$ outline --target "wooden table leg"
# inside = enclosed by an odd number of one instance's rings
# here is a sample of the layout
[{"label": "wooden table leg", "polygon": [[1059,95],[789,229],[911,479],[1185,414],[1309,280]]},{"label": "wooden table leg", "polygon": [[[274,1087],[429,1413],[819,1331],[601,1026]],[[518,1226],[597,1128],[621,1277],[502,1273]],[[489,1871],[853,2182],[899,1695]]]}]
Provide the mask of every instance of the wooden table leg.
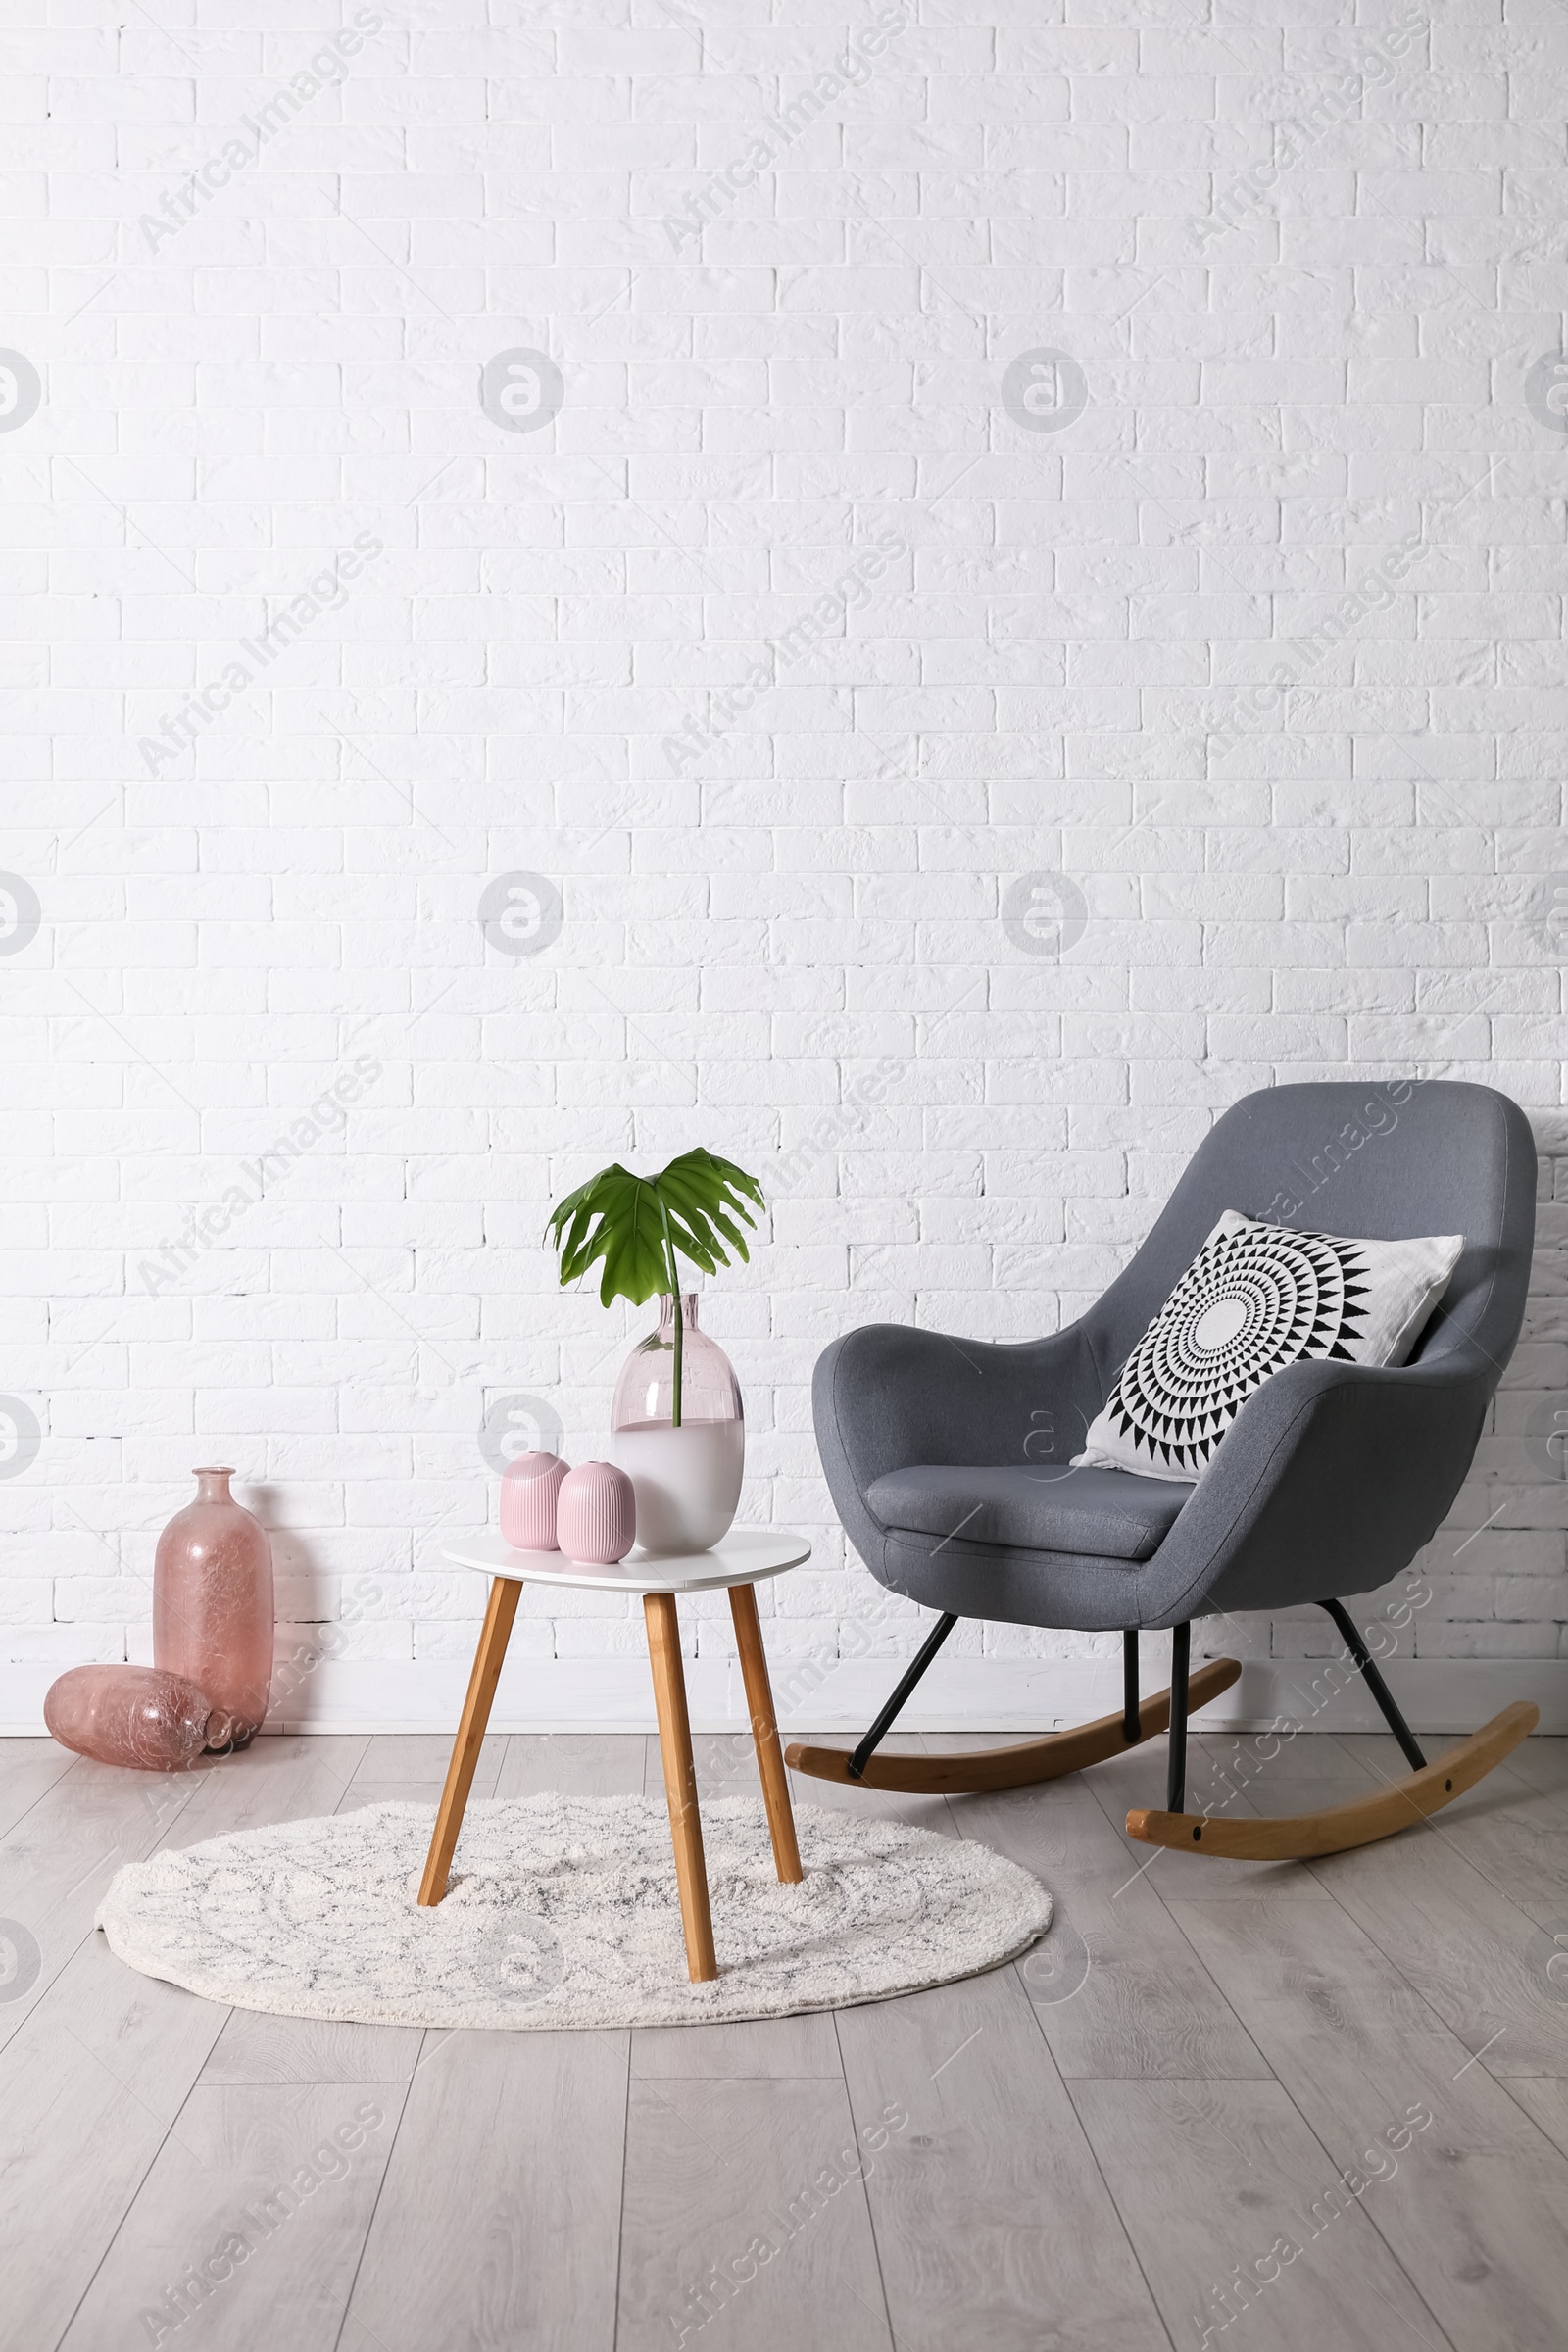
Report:
[{"label": "wooden table leg", "polygon": [[781,1751],[754,1587],[750,1582],[728,1589],[757,1758],[768,1820],[778,1879],[783,1883],[801,1883],[803,1876],[786,1772]]},{"label": "wooden table leg", "polygon": [[494,1580],[417,1899],[421,1907],[438,1905],[447,1891],[449,1873],[521,1590],[519,1579],[498,1577]]},{"label": "wooden table leg", "polygon": [[690,1981],[712,1981],[718,1974],[712,1930],[675,1598],[672,1593],[649,1593],[643,1597],[664,1777]]}]

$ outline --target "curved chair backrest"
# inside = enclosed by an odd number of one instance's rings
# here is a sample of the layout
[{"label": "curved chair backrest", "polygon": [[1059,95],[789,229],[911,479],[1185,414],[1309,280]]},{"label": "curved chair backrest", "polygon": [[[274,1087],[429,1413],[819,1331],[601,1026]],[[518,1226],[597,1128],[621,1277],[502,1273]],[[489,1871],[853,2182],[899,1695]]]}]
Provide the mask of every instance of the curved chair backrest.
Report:
[{"label": "curved chair backrest", "polygon": [[1414,1349],[1411,1361],[1432,1362],[1460,1353],[1477,1372],[1490,1364],[1493,1387],[1515,1343],[1525,1308],[1533,1248],[1536,1153],[1528,1123],[1518,1105],[1492,1089],[1461,1082],[1409,1080],[1376,1084],[1322,1083],[1279,1086],[1246,1096],[1223,1114],[1198,1150],[1138,1253],[1086,1317],[1106,1386],[1225,1209],[1303,1230],[1384,1241],[1425,1234],[1462,1233],[1466,1243],[1445,1300]]}]

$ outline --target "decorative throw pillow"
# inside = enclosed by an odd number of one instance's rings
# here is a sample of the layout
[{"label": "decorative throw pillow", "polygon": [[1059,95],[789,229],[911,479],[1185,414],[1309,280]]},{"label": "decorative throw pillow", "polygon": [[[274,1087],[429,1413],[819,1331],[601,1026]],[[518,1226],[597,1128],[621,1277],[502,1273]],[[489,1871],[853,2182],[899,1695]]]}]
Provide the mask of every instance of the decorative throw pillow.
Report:
[{"label": "decorative throw pillow", "polygon": [[1446,1290],[1462,1248],[1462,1236],[1431,1236],[1392,1242],[1355,1240],[1279,1227],[1227,1210],[1126,1361],[1073,1466],[1114,1468],[1164,1479],[1200,1480],[1246,1398],[1274,1373],[1297,1360],[1336,1358],[1378,1367],[1402,1363]]}]

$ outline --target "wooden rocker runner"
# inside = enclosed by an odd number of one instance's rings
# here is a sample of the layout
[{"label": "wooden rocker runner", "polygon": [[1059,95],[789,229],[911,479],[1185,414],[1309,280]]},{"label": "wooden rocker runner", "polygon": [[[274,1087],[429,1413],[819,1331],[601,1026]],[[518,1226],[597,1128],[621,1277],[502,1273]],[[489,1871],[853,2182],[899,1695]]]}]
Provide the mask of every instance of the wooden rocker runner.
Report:
[{"label": "wooden rocker runner", "polygon": [[[1155,1846],[1250,1859],[1307,1858],[1370,1843],[1429,1818],[1490,1772],[1536,1727],[1538,1708],[1521,1699],[1429,1764],[1340,1596],[1374,1592],[1406,1567],[1441,1523],[1463,1480],[1523,1318],[1534,1230],[1536,1152],[1524,1113],[1493,1089],[1436,1080],[1380,1089],[1381,1123],[1367,1119],[1369,1088],[1337,1084],[1272,1088],[1245,1099],[1216,1122],[1132,1263],[1081,1321],[1035,1345],[993,1347],[901,1326],[868,1326],[833,1343],[817,1364],[812,1401],[822,1461],[844,1528],[879,1582],[942,1614],[881,1713],[855,1750],[791,1743],[787,1763],[814,1777],[888,1790],[934,1794],[998,1790],[1053,1780],[1169,1732],[1166,1808],[1129,1811],[1128,1836]],[[1055,1433],[1084,1429],[1105,1403],[1106,1366],[1122,1366],[1225,1209],[1334,1236],[1463,1236],[1448,1289],[1400,1366],[1372,1366],[1342,1356],[1296,1357],[1250,1390],[1200,1484],[1066,1463]],[[1185,1812],[1188,1715],[1235,1684],[1242,1668],[1228,1657],[1190,1667],[1191,1620],[1201,1615],[1285,1610],[1309,1602],[1326,1609],[1411,1768],[1404,1777],[1348,1803],[1273,1819]],[[1124,1705],[1118,1713],[1048,1737],[965,1754],[882,1756],[875,1752],[959,1617],[1124,1634]],[[1139,1699],[1138,1631],[1172,1630],[1171,1688]],[[1309,1193],[1310,1213],[1281,1219],[1282,1182]]]}]

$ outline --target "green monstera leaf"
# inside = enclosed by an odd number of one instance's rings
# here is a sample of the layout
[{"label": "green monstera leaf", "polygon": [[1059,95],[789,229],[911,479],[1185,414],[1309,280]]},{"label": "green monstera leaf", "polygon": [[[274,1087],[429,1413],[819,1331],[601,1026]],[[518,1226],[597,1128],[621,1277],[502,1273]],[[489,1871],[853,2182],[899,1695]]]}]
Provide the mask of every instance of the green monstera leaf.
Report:
[{"label": "green monstera leaf", "polygon": [[679,1426],[683,1332],[678,1258],[684,1256],[708,1275],[730,1263],[730,1249],[749,1263],[745,1235],[737,1218],[754,1227],[757,1221],[747,1201],[766,1206],[759,1183],[742,1168],[700,1148],[674,1158],[658,1176],[642,1179],[615,1162],[559,1202],[551,1213],[546,1233],[559,1254],[561,1283],[565,1287],[600,1264],[600,1297],[606,1308],[618,1296],[636,1305],[666,1290],[675,1297],[673,1423]]},{"label": "green monstera leaf", "polygon": [[710,1275],[730,1262],[726,1243],[749,1263],[745,1237],[735,1217],[757,1224],[747,1200],[765,1205],[758,1181],[736,1165],[699,1149],[680,1155],[656,1177],[639,1178],[615,1162],[555,1205],[546,1230],[559,1254],[562,1284],[567,1286],[601,1262],[600,1297],[605,1307],[619,1296],[638,1305],[661,1291],[679,1290],[675,1251]]}]

